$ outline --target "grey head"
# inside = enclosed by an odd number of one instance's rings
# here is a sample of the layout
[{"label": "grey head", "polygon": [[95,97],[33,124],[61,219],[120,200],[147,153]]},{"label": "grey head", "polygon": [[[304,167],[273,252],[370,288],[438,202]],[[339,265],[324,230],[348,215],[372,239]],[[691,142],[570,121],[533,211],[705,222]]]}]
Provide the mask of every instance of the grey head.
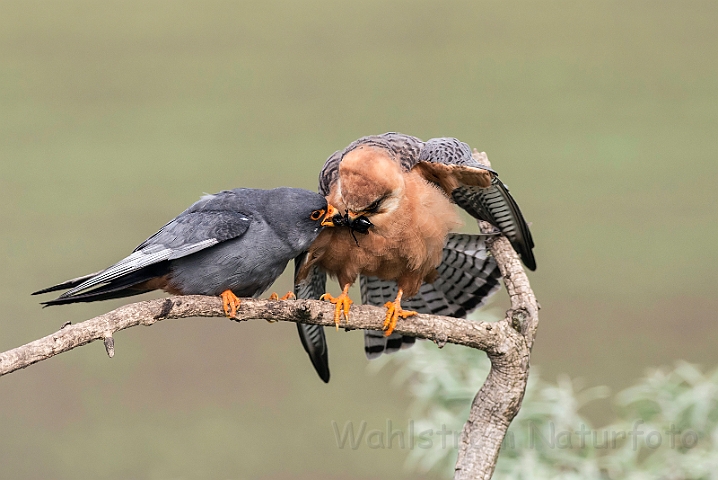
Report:
[{"label": "grey head", "polygon": [[282,187],[270,190],[266,190],[263,196],[265,201],[255,206],[261,214],[265,222],[299,254],[307,249],[316,238],[322,228],[321,224],[328,210],[328,204],[324,197],[314,192],[297,188]]}]

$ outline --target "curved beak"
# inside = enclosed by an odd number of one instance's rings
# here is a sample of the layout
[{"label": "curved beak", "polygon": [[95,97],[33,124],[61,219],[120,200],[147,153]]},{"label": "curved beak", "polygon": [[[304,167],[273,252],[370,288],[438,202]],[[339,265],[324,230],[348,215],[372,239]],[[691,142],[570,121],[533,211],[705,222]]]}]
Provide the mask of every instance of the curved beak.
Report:
[{"label": "curved beak", "polygon": [[321,226],[328,227],[334,227],[335,225],[333,221],[333,217],[340,212],[335,208],[335,207],[328,203],[327,212],[324,218],[321,223]]}]

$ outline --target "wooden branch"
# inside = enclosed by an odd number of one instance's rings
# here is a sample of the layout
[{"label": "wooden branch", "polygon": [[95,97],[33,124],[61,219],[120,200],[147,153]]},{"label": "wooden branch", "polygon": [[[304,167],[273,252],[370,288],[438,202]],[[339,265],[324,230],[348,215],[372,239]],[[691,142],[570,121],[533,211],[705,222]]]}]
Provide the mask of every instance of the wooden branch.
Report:
[{"label": "wooden branch", "polygon": [[[421,314],[399,321],[394,332],[431,340],[439,344],[454,343],[486,351],[491,363],[491,370],[484,384],[475,397],[460,439],[459,452],[455,470],[455,480],[490,479],[494,471],[501,444],[511,422],[519,411],[528,379],[530,354],[538,326],[538,305],[520,261],[507,239],[501,236],[488,240],[488,245],[500,268],[512,304],[504,319],[498,322],[477,322],[449,317]],[[114,332],[139,325],[149,326],[161,320],[195,317],[225,317],[219,297],[193,296],[179,296],[130,304],[105,314],[75,325],[66,324],[53,334],[0,354],[0,376],[10,373],[88,343],[102,339],[109,357],[113,357],[115,352]],[[292,300],[284,301],[244,299],[234,320],[261,319],[333,326],[334,305],[316,300]],[[381,330],[385,315],[385,309],[363,305],[352,307],[349,320],[342,323],[341,327],[347,329]],[[473,153],[481,162],[490,166],[485,154]],[[493,229],[490,225],[481,223],[482,230]]]},{"label": "wooden branch", "polygon": [[[161,320],[195,317],[225,317],[220,297],[198,296],[177,296],[163,299],[150,300],[127,305],[100,316],[77,324],[64,326],[57,332],[17,348],[0,353],[0,376],[7,374],[96,340],[103,340],[110,357],[114,355],[114,333],[138,325],[150,326]],[[506,327],[488,322],[474,322],[456,318],[431,315],[416,315],[407,320],[400,320],[395,331],[403,334],[431,340],[440,343],[455,343],[491,352],[505,348],[503,337],[507,334]],[[234,320],[240,321],[259,319],[334,326],[334,304],[316,300],[289,300],[285,301],[244,299]],[[385,315],[385,308],[361,305],[352,307],[349,322],[342,321],[341,327],[350,330],[362,329],[381,330]]]},{"label": "wooden branch", "polygon": [[506,312],[505,318],[499,322],[508,332],[505,338],[507,345],[505,349],[487,352],[492,367],[485,382],[473,400],[469,416],[461,434],[454,478],[458,480],[473,479],[490,479],[493,473],[501,445],[511,422],[519,411],[528,380],[530,352],[538,322],[538,306],[518,257],[505,237],[500,237],[490,242],[490,249],[500,266],[506,287],[511,299],[512,308]]},{"label": "wooden branch", "polygon": [[[520,409],[528,379],[530,354],[538,326],[538,314],[539,306],[517,254],[504,236],[488,239],[487,244],[499,267],[511,302],[511,307],[502,321],[498,322],[506,331],[506,348],[486,351],[491,363],[491,369],[485,382],[473,400],[468,419],[464,426],[460,439],[458,456],[455,468],[455,480],[490,479],[494,471],[500,448],[510,424]],[[491,166],[485,153],[474,150],[473,155],[480,163]],[[489,232],[495,229],[487,222],[479,222],[482,231]]]}]

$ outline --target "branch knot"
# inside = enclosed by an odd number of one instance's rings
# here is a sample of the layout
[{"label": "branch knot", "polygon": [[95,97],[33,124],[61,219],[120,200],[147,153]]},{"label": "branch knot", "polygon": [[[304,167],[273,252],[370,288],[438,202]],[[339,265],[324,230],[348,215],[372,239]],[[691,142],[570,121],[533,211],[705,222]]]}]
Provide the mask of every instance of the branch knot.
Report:
[{"label": "branch knot", "polygon": [[168,297],[163,303],[160,312],[153,317],[154,321],[164,319],[168,317],[171,311],[174,306],[174,302]]}]

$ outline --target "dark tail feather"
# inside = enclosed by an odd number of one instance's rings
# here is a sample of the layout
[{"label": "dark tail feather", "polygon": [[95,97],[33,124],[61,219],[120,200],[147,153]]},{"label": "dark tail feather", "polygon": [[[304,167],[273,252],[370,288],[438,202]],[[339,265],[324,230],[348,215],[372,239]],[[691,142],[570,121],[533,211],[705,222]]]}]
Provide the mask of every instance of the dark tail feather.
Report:
[{"label": "dark tail feather", "polygon": [[365,353],[368,359],[373,359],[379,357],[383,353],[389,354],[413,346],[416,340],[416,337],[405,336],[397,333],[393,333],[387,338],[382,331],[366,330],[364,334]]},{"label": "dark tail feather", "polygon": [[134,289],[130,287],[122,287],[116,290],[105,290],[108,286],[103,286],[89,292],[75,296],[63,298],[60,298],[41,303],[44,307],[69,304],[74,303],[82,303],[121,298],[137,295],[151,291],[153,289]]},{"label": "dark tail feather", "polygon": [[95,276],[101,272],[96,272],[94,273],[66,281],[56,285],[42,289],[32,293],[31,295],[37,295],[55,291],[73,288],[79,285],[83,282]]},{"label": "dark tail feather", "polygon": [[[328,348],[325,336],[324,327],[317,325],[313,325],[297,324],[298,332],[303,346],[310,358],[311,362],[320,378],[326,383],[328,383],[330,376],[328,361]],[[326,275],[315,267],[310,272],[308,277],[304,283],[300,285],[296,284],[294,289],[296,297],[300,299],[318,299],[325,292],[326,286]],[[306,256],[306,252],[295,258],[295,278]]]},{"label": "dark tail feather", "polygon": [[[88,302],[120,298],[137,295],[154,290],[154,288],[146,288],[142,284],[150,280],[167,275],[169,266],[168,262],[162,262],[164,263],[154,264],[98,287],[91,290],[66,297],[61,296],[53,300],[40,303],[46,307],[49,306]],[[76,279],[64,283],[77,282],[79,283],[80,279]]]},{"label": "dark tail feather", "polygon": [[[365,353],[368,359],[378,358],[386,349],[387,340],[383,333],[378,331],[366,330],[364,333],[364,337]],[[393,336],[399,334],[391,334]]]},{"label": "dark tail feather", "polygon": [[327,384],[330,378],[330,373],[328,365],[328,354],[325,336],[324,327],[317,325],[298,324],[297,325],[299,334],[303,347],[308,354],[312,363],[319,377]]}]

